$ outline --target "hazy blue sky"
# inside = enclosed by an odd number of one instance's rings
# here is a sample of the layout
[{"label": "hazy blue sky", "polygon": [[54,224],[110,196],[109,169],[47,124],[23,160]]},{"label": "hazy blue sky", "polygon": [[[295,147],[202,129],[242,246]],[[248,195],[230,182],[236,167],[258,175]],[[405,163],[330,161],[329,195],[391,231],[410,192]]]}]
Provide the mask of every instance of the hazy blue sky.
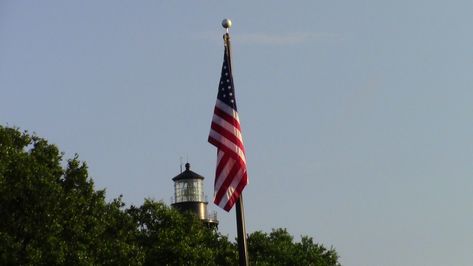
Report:
[{"label": "hazy blue sky", "polygon": [[[247,228],[249,232],[285,226],[294,236],[309,235],[325,245],[335,247],[344,265],[364,266],[473,265],[473,1],[374,1],[215,1],[0,1],[0,123],[34,132],[59,146],[69,159],[76,152],[87,163],[98,188],[105,188],[110,199],[122,194],[127,204],[141,204],[146,196],[168,202],[174,190],[171,178],[179,173],[179,157],[188,158],[193,170],[205,176],[206,191],[211,199],[216,149],[206,142],[216,95],[223,54],[221,19],[232,18],[233,67],[237,99],[246,147],[250,182],[244,193]],[[228,213],[218,210],[221,231],[233,237],[236,231],[234,210]]]}]

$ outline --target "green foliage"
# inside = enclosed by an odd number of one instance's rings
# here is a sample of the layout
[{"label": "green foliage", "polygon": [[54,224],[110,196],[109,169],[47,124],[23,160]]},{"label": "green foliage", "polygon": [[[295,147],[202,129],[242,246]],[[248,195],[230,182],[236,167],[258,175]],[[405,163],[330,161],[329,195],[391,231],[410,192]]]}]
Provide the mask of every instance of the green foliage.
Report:
[{"label": "green foliage", "polygon": [[312,238],[305,236],[302,237],[301,242],[294,242],[292,236],[288,233],[286,229],[273,229],[273,231],[269,234],[259,231],[254,232],[248,236],[248,242],[251,265],[302,265],[325,266],[334,266],[339,265],[337,253],[332,249],[328,250],[321,245],[314,243]]},{"label": "green foliage", "polygon": [[[64,163],[63,156],[56,146],[49,144],[46,140],[14,128],[0,126],[0,265],[237,265],[237,246],[214,229],[210,229],[193,215],[180,213],[161,202],[146,200],[142,206],[125,209],[121,197],[110,202],[105,202],[105,190],[94,190],[94,182],[88,177],[87,165],[79,160],[77,155]],[[314,243],[311,237],[302,237],[301,242],[294,243],[292,236],[284,229],[276,229],[269,234],[258,231],[251,234],[248,240],[251,265],[312,265],[327,266],[338,265],[336,252]]]},{"label": "green foliage", "polygon": [[236,251],[233,245],[228,242],[227,238],[222,236],[214,230],[206,227],[198,220],[196,216],[189,214],[182,214],[161,202],[156,202],[149,200],[145,200],[144,204],[138,208],[133,206],[127,211],[134,219],[138,227],[139,234],[138,241],[140,245],[144,249],[146,256],[144,265],[155,265],[158,263],[164,265],[231,265],[236,263]]},{"label": "green foliage", "polygon": [[61,166],[63,156],[56,147],[45,140],[13,128],[0,127],[0,218],[0,264],[6,265],[139,265],[144,256],[140,248],[136,244],[135,239],[134,222],[121,209],[123,205],[120,198],[110,203],[105,202],[104,191],[95,191],[87,172],[87,166],[79,161],[77,156],[67,162],[65,169]]}]

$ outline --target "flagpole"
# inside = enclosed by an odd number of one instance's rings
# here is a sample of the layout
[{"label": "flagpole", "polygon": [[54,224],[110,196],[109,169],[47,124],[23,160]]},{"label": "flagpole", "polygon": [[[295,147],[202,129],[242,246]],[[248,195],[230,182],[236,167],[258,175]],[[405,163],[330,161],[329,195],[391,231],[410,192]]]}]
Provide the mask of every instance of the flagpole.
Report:
[{"label": "flagpole", "polygon": [[249,261],[247,244],[246,229],[244,215],[243,200],[243,196],[242,193],[236,203],[236,210],[237,230],[238,238],[239,261],[239,265],[241,266],[245,266],[249,265]]},{"label": "flagpole", "polygon": [[[249,266],[249,260],[247,242],[246,230],[244,214],[243,198],[243,194],[241,193],[238,199],[235,204],[236,204],[236,212],[237,234],[237,238],[239,254],[239,266]],[[228,57],[230,68],[232,67],[231,60],[231,51],[229,29],[232,24],[231,20],[225,18],[222,22],[222,26],[226,29],[226,33],[224,35],[224,42],[228,49],[226,49],[228,52]]]}]

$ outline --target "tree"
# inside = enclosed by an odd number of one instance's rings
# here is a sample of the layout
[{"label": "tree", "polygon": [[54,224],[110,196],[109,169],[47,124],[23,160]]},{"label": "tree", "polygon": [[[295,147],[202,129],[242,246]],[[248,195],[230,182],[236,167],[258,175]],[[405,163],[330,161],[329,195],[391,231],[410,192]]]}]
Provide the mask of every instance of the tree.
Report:
[{"label": "tree", "polygon": [[104,191],[95,191],[92,180],[88,176],[86,164],[79,161],[77,156],[67,161],[65,169],[61,166],[63,156],[56,147],[45,140],[17,129],[0,126],[0,218],[0,265],[88,265],[96,264],[105,265],[138,265],[144,256],[134,241],[132,220],[119,209],[123,207],[120,199],[106,204]]},{"label": "tree", "polygon": [[328,250],[321,245],[314,243],[312,238],[302,235],[301,242],[294,242],[293,237],[288,233],[286,229],[273,229],[273,231],[269,234],[259,231],[254,232],[248,236],[248,241],[250,260],[250,265],[302,265],[325,266],[339,266],[337,253],[332,249]]},{"label": "tree", "polygon": [[139,229],[139,234],[138,241],[140,245],[144,250],[146,255],[144,265],[234,265],[237,260],[235,246],[229,242],[227,238],[221,235],[213,229],[206,227],[196,216],[189,213],[181,213],[161,202],[157,202],[150,200],[145,200],[144,204],[138,208],[133,206],[127,211],[134,219]]}]

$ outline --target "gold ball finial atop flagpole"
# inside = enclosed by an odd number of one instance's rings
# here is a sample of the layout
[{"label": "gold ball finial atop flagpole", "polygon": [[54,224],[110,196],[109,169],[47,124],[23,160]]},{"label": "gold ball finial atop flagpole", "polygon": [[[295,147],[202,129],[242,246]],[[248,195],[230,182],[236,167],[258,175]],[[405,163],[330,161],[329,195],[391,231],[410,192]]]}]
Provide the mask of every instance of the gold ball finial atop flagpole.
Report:
[{"label": "gold ball finial atop flagpole", "polygon": [[229,29],[232,25],[232,21],[229,19],[224,19],[222,22],[222,25],[226,30],[228,34]]}]

